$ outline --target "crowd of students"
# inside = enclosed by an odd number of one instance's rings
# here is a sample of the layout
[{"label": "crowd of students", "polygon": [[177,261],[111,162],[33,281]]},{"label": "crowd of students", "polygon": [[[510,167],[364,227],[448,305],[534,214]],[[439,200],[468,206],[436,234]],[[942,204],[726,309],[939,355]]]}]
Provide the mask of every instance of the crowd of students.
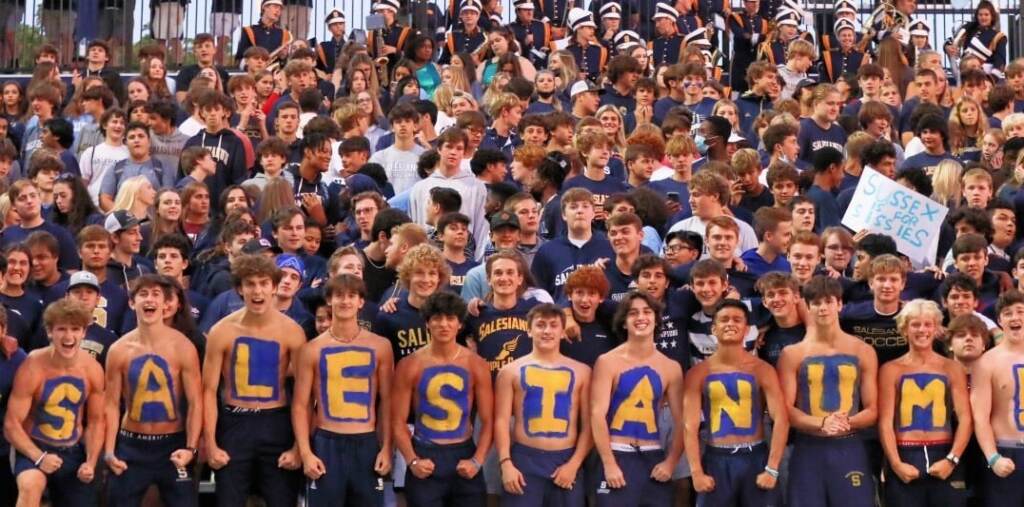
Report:
[{"label": "crowd of students", "polygon": [[[800,31],[807,14],[794,2],[745,1],[741,10],[704,9],[689,0],[672,4],[591,2],[591,12],[557,1],[516,1],[514,23],[502,26],[493,1],[431,8],[439,32],[398,25],[399,1],[374,4],[385,25],[379,33],[347,36],[344,13],[334,9],[325,20],[333,37],[314,47],[294,46],[279,0],[262,0],[259,24],[246,28],[233,73],[218,64],[224,41],[204,33],[194,39],[195,62],[169,78],[161,46],[141,47],[139,78],[121,79],[106,40],[91,41],[84,66],[62,81],[58,47],[43,45],[29,86],[10,80],[0,84],[0,274],[0,396],[5,413],[0,505],[138,505],[159,495],[165,505],[199,505],[198,478],[213,471],[217,506],[242,506],[254,494],[271,506],[314,505],[480,505],[719,506],[1024,505],[1022,480],[1024,325],[1024,192],[1024,60],[1009,59],[996,8],[986,0],[940,54],[910,0],[884,4],[863,23],[848,0],[836,2],[834,30],[820,36]],[[866,167],[948,208],[933,265],[909,261],[893,237],[840,225]],[[732,52],[724,58],[709,15],[726,18]]]}]

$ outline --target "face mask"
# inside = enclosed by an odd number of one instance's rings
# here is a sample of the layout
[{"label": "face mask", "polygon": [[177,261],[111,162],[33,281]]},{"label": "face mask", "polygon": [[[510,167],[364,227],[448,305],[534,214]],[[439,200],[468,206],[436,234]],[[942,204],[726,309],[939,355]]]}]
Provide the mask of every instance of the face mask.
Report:
[{"label": "face mask", "polygon": [[698,152],[702,155],[706,155],[709,148],[707,144],[706,139],[703,135],[697,133],[694,137],[694,141],[696,145]]}]

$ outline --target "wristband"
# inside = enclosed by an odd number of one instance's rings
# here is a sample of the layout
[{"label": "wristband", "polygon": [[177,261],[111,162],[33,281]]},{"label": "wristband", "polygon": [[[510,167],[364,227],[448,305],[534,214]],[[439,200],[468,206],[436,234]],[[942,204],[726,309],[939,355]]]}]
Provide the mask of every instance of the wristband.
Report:
[{"label": "wristband", "polygon": [[474,457],[473,456],[470,460],[473,465],[478,469],[480,469],[482,466],[478,460]]},{"label": "wristband", "polygon": [[414,459],[410,461],[408,466],[411,468],[412,467],[416,465],[419,461],[419,459],[418,458],[414,458]]},{"label": "wristband", "polygon": [[989,468],[992,468],[997,461],[1002,458],[1001,454],[997,452],[995,452],[987,458],[987,463]]},{"label": "wristband", "polygon": [[38,467],[44,458],[48,455],[48,451],[43,451],[43,452],[38,459],[34,462],[34,467]]},{"label": "wristband", "polygon": [[776,469],[772,468],[769,466],[765,466],[764,468],[764,472],[766,473],[774,479],[778,479],[779,475],[779,471]]},{"label": "wristband", "polygon": [[512,460],[511,457],[505,457],[499,461],[499,466],[503,465],[505,462],[509,462]]},{"label": "wristband", "polygon": [[190,447],[186,448],[188,450],[192,453],[193,457],[197,456],[199,452],[199,449],[196,447]]}]

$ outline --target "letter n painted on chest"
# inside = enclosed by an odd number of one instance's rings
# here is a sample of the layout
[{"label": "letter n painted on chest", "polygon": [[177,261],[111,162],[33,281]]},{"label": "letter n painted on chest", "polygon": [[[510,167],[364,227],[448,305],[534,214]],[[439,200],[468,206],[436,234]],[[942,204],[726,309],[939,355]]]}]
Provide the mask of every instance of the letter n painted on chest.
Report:
[{"label": "letter n painted on chest", "polygon": [[150,354],[137,357],[130,361],[127,373],[127,390],[129,394],[128,407],[128,416],[130,420],[142,423],[153,423],[168,422],[177,420],[177,408],[173,378],[166,360],[161,356]]},{"label": "letter n painted on chest", "polygon": [[525,365],[520,370],[520,383],[524,392],[523,407],[524,430],[529,437],[563,438],[568,435],[575,382],[574,370],[567,367],[545,367],[538,365]]},{"label": "letter n painted on chest", "polygon": [[44,382],[39,402],[35,416],[35,425],[32,432],[35,437],[55,443],[69,443],[78,440],[78,421],[86,396],[86,388],[84,379],[70,376],[62,376],[49,379]]},{"label": "letter n painted on chest", "polygon": [[805,360],[804,365],[805,384],[799,387],[805,391],[804,396],[807,406],[802,408],[812,416],[821,417],[832,412],[848,413],[854,408],[855,400],[859,385],[858,361],[856,357],[844,355],[811,357]]},{"label": "letter n painted on chest", "polygon": [[471,385],[468,372],[463,368],[451,365],[444,365],[424,368],[417,387],[416,433],[428,439],[447,439],[464,437],[468,428],[469,402]]},{"label": "letter n painted on chest", "polygon": [[641,366],[626,371],[621,374],[613,391],[608,415],[610,435],[621,436],[645,440],[653,440],[659,437],[657,425],[657,414],[663,389],[661,377],[655,369],[645,366]]},{"label": "letter n painted on chest", "polygon": [[339,346],[321,349],[319,364],[320,388],[321,397],[320,402],[323,415],[329,420],[340,422],[367,422],[371,420],[372,385],[375,368],[375,350],[363,347]]},{"label": "letter n painted on chest", "polygon": [[761,408],[758,401],[756,380],[753,375],[737,372],[709,374],[706,379],[707,419],[712,437],[744,436],[756,433],[756,417],[755,412]]},{"label": "letter n painted on chest", "polygon": [[240,400],[261,402],[278,400],[279,395],[280,345],[277,341],[266,340],[250,337],[239,337],[234,344],[231,365],[232,390],[233,397]]},{"label": "letter n painted on chest", "polygon": [[903,375],[898,382],[899,408],[899,418],[898,429],[902,431],[921,430],[926,431],[943,429],[948,427],[948,408],[947,404],[948,382],[946,376],[937,374],[920,373]]}]

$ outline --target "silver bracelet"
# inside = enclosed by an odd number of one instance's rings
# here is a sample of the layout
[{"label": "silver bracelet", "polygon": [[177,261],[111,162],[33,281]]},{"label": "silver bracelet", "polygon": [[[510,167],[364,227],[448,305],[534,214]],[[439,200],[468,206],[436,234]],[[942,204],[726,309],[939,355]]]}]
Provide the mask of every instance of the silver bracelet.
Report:
[{"label": "silver bracelet", "polygon": [[779,475],[779,471],[776,469],[772,468],[769,466],[765,466],[764,468],[764,472],[768,474],[770,476],[775,479],[778,479]]}]

